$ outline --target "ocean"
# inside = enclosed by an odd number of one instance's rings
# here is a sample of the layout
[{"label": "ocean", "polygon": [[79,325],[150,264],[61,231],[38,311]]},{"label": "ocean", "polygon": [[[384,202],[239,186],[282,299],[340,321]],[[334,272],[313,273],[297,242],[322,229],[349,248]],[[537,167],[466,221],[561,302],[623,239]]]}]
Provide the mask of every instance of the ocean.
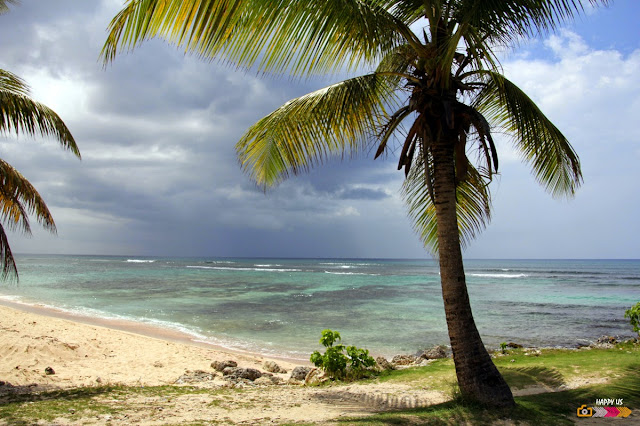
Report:
[{"label": "ocean", "polygon": [[[72,314],[107,319],[129,320],[185,333],[194,341],[274,356],[307,359],[312,351],[321,348],[318,342],[322,329],[338,330],[346,344],[367,348],[375,355],[390,356],[448,343],[437,261],[433,260],[337,259],[261,259],[22,255],[17,257],[20,283],[0,283],[0,300],[57,308]],[[590,342],[605,334],[626,338],[635,336],[623,312],[640,300],[640,260],[465,260],[465,266],[470,299],[478,328],[486,345],[497,348],[502,341],[512,341],[523,345],[572,347]]]}]

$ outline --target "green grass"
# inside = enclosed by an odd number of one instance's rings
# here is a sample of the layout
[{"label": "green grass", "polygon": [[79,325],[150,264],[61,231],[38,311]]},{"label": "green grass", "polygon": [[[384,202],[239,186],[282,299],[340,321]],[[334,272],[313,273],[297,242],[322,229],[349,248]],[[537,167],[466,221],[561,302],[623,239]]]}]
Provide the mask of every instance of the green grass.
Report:
[{"label": "green grass", "polygon": [[[628,418],[629,423],[640,416],[640,347],[626,344],[613,349],[569,350],[544,350],[540,356],[524,355],[524,351],[517,350],[495,360],[496,364],[511,388],[515,390],[533,386],[547,388],[549,392],[532,395],[516,397],[516,407],[507,409],[492,409],[457,399],[428,407],[387,412],[364,418],[352,418],[340,420],[338,424],[375,426],[384,425],[456,425],[460,424],[491,425],[507,420],[516,424],[545,425],[571,425],[577,420],[576,409],[583,404],[593,405],[597,398],[623,399],[626,407],[631,409],[634,419]],[[409,383],[428,382],[436,378],[447,379],[454,373],[446,370],[453,367],[444,362],[431,372],[429,366],[387,373],[383,380]],[[594,384],[570,390],[550,392],[569,381],[581,377],[591,378],[610,377],[610,382],[603,384]],[[619,425],[622,419],[615,419]]]},{"label": "green grass", "polygon": [[494,361],[499,368],[537,366],[555,369],[566,378],[599,376],[608,371],[613,366],[622,366],[637,362],[639,354],[638,347],[631,344],[621,344],[612,349],[548,350],[543,350],[541,356],[525,355],[523,350],[513,350],[505,356],[498,357]]},{"label": "green grass", "polygon": [[[496,410],[456,400],[423,408],[383,413],[364,418],[341,420],[338,424],[375,426],[384,425],[457,425],[461,424],[484,425],[493,425],[507,419],[516,424],[547,425],[571,425],[577,419],[576,409],[583,404],[593,404],[596,398],[610,397],[623,398],[625,406],[631,409],[636,421],[638,415],[637,411],[640,406],[640,364],[635,364],[623,370],[620,378],[609,384],[589,386],[582,388],[558,392],[516,397],[516,408]],[[622,419],[611,419],[614,423]]]},{"label": "green grass", "polygon": [[113,415],[117,411],[111,404],[98,402],[98,398],[117,391],[115,387],[101,387],[97,388],[83,388],[35,394],[7,395],[0,402],[0,418],[10,425],[31,425],[35,419],[49,422],[61,417],[67,418],[101,415]]},{"label": "green grass", "polygon": [[114,416],[124,413],[132,408],[131,403],[126,406],[121,403],[135,397],[155,398],[161,398],[163,405],[170,405],[172,399],[184,395],[204,394],[211,395],[220,395],[230,392],[226,389],[212,390],[186,386],[156,386],[150,387],[101,386],[97,387],[89,387],[49,392],[14,394],[10,394],[0,397],[0,418],[10,425],[32,425],[36,419],[50,422],[59,418],[73,419],[109,415]]},{"label": "green grass", "polygon": [[418,388],[428,388],[432,390],[447,392],[451,390],[452,386],[456,383],[456,379],[453,361],[450,359],[442,359],[431,362],[428,366],[422,367],[413,367],[396,370],[390,370],[382,371],[379,375],[365,380],[359,381],[359,383],[372,383],[379,382],[400,383]]},{"label": "green grass", "polygon": [[[354,425],[451,425],[464,424],[491,425],[507,419],[516,424],[546,425],[571,424],[577,420],[576,411],[581,404],[593,405],[597,398],[624,399],[624,405],[632,410],[633,421],[640,417],[640,347],[627,344],[612,349],[568,350],[543,350],[538,357],[517,348],[495,359],[495,363],[513,390],[536,387],[550,392],[516,397],[517,407],[498,410],[468,403],[458,398],[444,403],[421,408],[390,411],[363,418],[336,419],[339,424]],[[260,394],[251,394],[239,404],[231,403],[229,397],[241,391],[233,389],[207,389],[185,386],[130,387],[118,386],[101,386],[49,392],[4,395],[0,397],[0,419],[10,425],[30,425],[37,422],[54,423],[58,418],[81,424],[85,420],[102,416],[113,416],[115,420],[149,405],[160,404],[166,413],[170,413],[174,398],[192,395],[207,395],[209,401],[205,406],[225,408],[229,406],[229,418],[233,419],[233,410],[251,407]],[[454,367],[451,359],[443,359],[426,366],[387,372],[361,382],[373,384],[379,382],[401,383],[415,388],[430,389],[451,393],[455,385]],[[566,382],[584,377],[593,383],[577,389],[558,391]],[[594,379],[608,377],[608,383],[593,384]],[[194,421],[193,425],[214,423]],[[329,385],[339,387],[339,382]]]}]

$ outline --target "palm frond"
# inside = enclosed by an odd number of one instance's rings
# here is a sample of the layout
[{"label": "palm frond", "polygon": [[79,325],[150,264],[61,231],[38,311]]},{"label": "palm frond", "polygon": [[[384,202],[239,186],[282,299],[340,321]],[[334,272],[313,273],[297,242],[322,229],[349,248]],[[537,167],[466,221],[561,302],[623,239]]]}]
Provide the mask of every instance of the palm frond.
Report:
[{"label": "palm frond", "polygon": [[375,136],[375,132],[387,116],[386,109],[395,102],[395,83],[386,76],[374,73],[343,81],[295,99],[288,102],[252,126],[237,144],[236,148],[240,162],[247,173],[261,186],[272,186],[290,175],[303,172],[333,156],[353,155],[364,148],[368,139]]},{"label": "palm frond", "polygon": [[488,69],[496,71],[500,69],[499,61],[493,49],[492,41],[487,33],[477,30],[475,27],[469,26],[463,37],[466,47],[467,53],[469,60],[473,66],[472,68],[476,70]]},{"label": "palm frond", "polygon": [[62,120],[52,109],[29,98],[28,93],[28,87],[16,76],[6,71],[0,70],[0,134],[12,132],[18,134],[25,133],[31,136],[39,135],[53,137],[58,140],[63,147],[74,153],[77,157],[81,157],[78,147],[70,131]]},{"label": "palm frond", "polygon": [[[396,48],[387,54],[381,61],[376,70],[376,73],[387,76],[389,82],[395,86],[401,85],[403,80],[419,82],[410,72],[411,68],[414,67],[417,59],[417,52],[407,43]],[[384,125],[380,129],[378,136],[378,147],[374,159],[378,158],[385,150],[388,142],[406,117],[413,113],[413,109],[405,105],[392,114]]]},{"label": "palm frond", "polygon": [[[428,4],[433,2],[427,2],[423,0],[377,0],[377,3],[382,7],[388,10],[398,19],[407,25],[411,25],[425,17],[425,7],[431,7],[434,5]],[[442,1],[438,2],[442,4]]]},{"label": "palm frond", "polygon": [[[431,179],[429,170],[432,170],[431,157],[423,151],[422,155],[417,155],[414,164],[402,185],[402,194],[408,209],[408,214],[412,220],[414,229],[427,249],[434,255],[438,253],[436,210],[430,190],[430,184],[424,181]],[[475,167],[469,163],[467,167],[467,178],[456,186],[456,195],[457,203],[456,208],[460,240],[463,248],[481,232],[489,223],[491,216],[491,199],[485,179]]]},{"label": "palm frond", "polygon": [[17,4],[20,2],[17,0],[0,0],[0,14],[8,13],[9,9],[8,5],[11,4]]},{"label": "palm frond", "polygon": [[8,237],[1,223],[0,225],[0,266],[1,264],[0,280],[4,281],[12,278],[18,281],[18,273],[15,261],[8,241]]},{"label": "palm frond", "polygon": [[[10,165],[4,161],[0,159],[0,218],[2,223],[6,224],[9,230],[21,230],[27,234],[31,233],[29,221],[29,214],[33,214],[41,225],[46,229],[54,233],[56,232],[54,220],[43,199],[29,181]],[[11,277],[18,279],[18,274],[14,258],[5,231],[5,227],[0,223],[0,262],[1,268],[0,279],[5,280]]]},{"label": "palm frond", "polygon": [[381,60],[376,69],[376,73],[388,73],[389,75],[396,74],[398,83],[401,78],[405,78],[410,80],[414,77],[408,72],[413,68],[415,68],[415,64],[418,59],[418,55],[415,49],[410,44],[402,44],[389,51]]},{"label": "palm frond", "polygon": [[378,147],[374,157],[376,159],[385,152],[389,140],[395,133],[404,120],[414,112],[407,106],[402,106],[399,110],[392,114],[382,128],[378,136]]},{"label": "palm frond", "polygon": [[28,218],[28,214],[33,214],[41,225],[50,232],[55,233],[56,229],[54,220],[44,201],[33,185],[20,173],[8,163],[0,159],[0,199],[1,217],[2,221],[8,224],[11,230],[21,228],[25,233],[30,233],[30,228]]},{"label": "palm frond", "polygon": [[[520,39],[554,31],[562,24],[569,21],[584,12],[584,2],[580,0],[468,0],[459,2],[455,9],[454,20],[460,24],[467,24],[489,37],[492,43],[501,43],[510,44]],[[588,0],[591,5],[609,5],[612,0]]]},{"label": "palm frond", "polygon": [[335,0],[310,4],[296,0],[130,0],[109,25],[109,35],[101,53],[105,64],[114,60],[119,48],[133,49],[144,41],[156,37],[161,37],[204,59],[223,59],[244,68],[256,67],[262,72],[287,73],[298,76],[328,73],[344,69],[355,69],[366,63],[372,64],[396,46],[402,43],[402,37],[398,31],[402,24],[384,9],[373,2],[354,0]]},{"label": "palm frond", "polygon": [[483,113],[490,122],[503,128],[513,136],[514,147],[519,151],[523,159],[532,166],[534,175],[539,183],[555,197],[572,196],[583,181],[578,157],[567,139],[526,94],[513,83],[498,73],[487,71],[480,74],[488,77],[485,87],[479,92],[473,106]]},{"label": "palm frond", "polygon": [[29,87],[21,78],[14,74],[6,70],[0,69],[0,91],[5,91],[12,94],[19,96],[29,96]]}]

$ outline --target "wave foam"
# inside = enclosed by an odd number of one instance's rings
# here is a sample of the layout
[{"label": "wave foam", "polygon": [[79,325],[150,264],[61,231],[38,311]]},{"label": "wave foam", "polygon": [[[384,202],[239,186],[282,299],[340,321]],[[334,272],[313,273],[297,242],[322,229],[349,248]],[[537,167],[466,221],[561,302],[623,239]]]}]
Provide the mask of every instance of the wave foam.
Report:
[{"label": "wave foam", "polygon": [[375,276],[379,276],[380,274],[361,273],[355,272],[339,272],[327,271],[323,271],[328,274],[341,275],[356,275]]},{"label": "wave foam", "polygon": [[233,267],[224,267],[202,266],[188,265],[187,268],[198,269],[226,270],[239,271],[255,271],[278,272],[298,272],[303,271],[300,269],[289,269],[267,268],[255,268]]},{"label": "wave foam", "polygon": [[0,295],[0,300],[4,300],[9,302],[26,304],[28,303],[23,302],[23,298],[21,296],[5,295]]},{"label": "wave foam", "polygon": [[498,273],[494,274],[488,273],[490,274],[477,274],[479,273],[473,274],[474,273],[467,275],[475,277],[492,278],[524,278],[530,276],[526,274],[500,274]]}]

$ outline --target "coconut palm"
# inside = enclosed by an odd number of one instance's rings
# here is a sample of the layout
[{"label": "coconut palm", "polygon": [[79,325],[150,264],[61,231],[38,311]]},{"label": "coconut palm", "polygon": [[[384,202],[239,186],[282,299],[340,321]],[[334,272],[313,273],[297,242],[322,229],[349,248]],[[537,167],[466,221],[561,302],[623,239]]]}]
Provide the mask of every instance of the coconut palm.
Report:
[{"label": "coconut palm", "polygon": [[[54,233],[56,232],[54,220],[43,199],[27,179],[8,163],[0,159],[0,207],[1,211],[0,236],[0,279],[18,278],[18,272],[5,229],[14,230],[21,230],[27,234],[31,233],[29,214],[33,215],[44,228]],[[51,109],[31,99],[28,86],[17,76],[0,68],[0,135],[14,134],[19,135],[23,133],[32,136],[38,135],[52,137],[58,140],[64,148],[69,150],[80,158],[80,153],[71,133],[59,116]],[[0,14],[8,12],[8,3],[18,3],[12,0],[0,0]]]},{"label": "coconut palm", "polygon": [[[496,130],[511,134],[514,148],[519,151],[538,181],[554,196],[572,196],[582,180],[578,157],[565,137],[524,92],[502,74],[496,52],[525,38],[553,31],[562,23],[580,14],[584,8],[579,0],[342,0],[318,1],[281,0],[130,0],[112,21],[102,55],[106,64],[114,60],[120,48],[133,49],[147,39],[159,36],[204,59],[218,59],[242,68],[300,78],[329,73],[370,71],[287,102],[249,128],[235,147],[244,170],[261,186],[269,187],[294,174],[302,173],[333,156],[343,156],[373,149],[376,157],[397,146],[399,152],[398,169],[405,172],[403,192],[415,228],[427,248],[439,257],[445,312],[459,387],[462,395],[499,407],[514,404],[511,392],[489,357],[474,323],[466,287],[461,247],[485,227],[490,218],[490,194],[487,186],[498,169],[498,157],[492,135]],[[609,0],[588,0],[593,5],[606,5]]]}]

